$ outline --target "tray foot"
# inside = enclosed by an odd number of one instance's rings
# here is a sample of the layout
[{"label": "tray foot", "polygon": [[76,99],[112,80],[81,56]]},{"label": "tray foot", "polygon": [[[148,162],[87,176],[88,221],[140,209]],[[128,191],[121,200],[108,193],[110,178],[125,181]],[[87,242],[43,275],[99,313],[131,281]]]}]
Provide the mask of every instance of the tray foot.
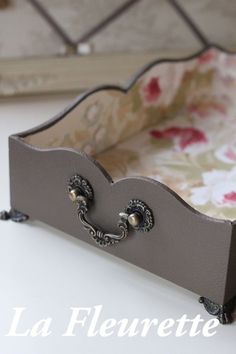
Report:
[{"label": "tray foot", "polygon": [[220,305],[204,297],[199,297],[199,302],[203,304],[207,312],[212,315],[217,316],[217,318],[221,324],[228,324],[232,322],[233,320],[232,315],[236,302],[236,296],[227,303],[223,305]]},{"label": "tray foot", "polygon": [[11,209],[9,212],[5,211],[6,210],[0,212],[0,220],[5,220],[3,221],[10,220],[11,220],[15,222],[23,222],[27,220],[28,220],[29,217],[21,212],[14,209]]}]

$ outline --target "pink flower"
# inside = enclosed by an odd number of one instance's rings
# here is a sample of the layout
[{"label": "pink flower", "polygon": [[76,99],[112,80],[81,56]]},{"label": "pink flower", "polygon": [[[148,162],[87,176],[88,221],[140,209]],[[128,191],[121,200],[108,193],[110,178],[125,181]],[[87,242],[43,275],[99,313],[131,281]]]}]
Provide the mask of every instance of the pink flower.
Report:
[{"label": "pink flower", "polygon": [[145,85],[143,89],[144,93],[144,98],[145,96],[146,101],[150,102],[150,103],[155,101],[158,99],[162,92],[160,86],[159,82],[159,78],[157,77],[152,77],[149,82]]},{"label": "pink flower", "polygon": [[233,144],[227,144],[222,146],[217,150],[215,151],[215,155],[219,160],[225,162],[223,163],[234,164],[236,163],[236,143],[231,143]]},{"label": "pink flower", "polygon": [[225,153],[225,156],[232,161],[236,162],[236,152],[230,147],[229,146]]},{"label": "pink flower", "polygon": [[169,128],[162,131],[158,130],[154,130],[150,131],[151,136],[158,139],[163,138],[171,139],[172,138],[177,138],[179,141],[179,145],[182,151],[190,145],[198,143],[206,143],[207,139],[204,133],[201,131],[195,128],[189,128],[171,127],[173,128]]},{"label": "pink flower", "polygon": [[236,192],[234,191],[230,192],[225,194],[223,199],[224,203],[235,204],[236,204]]},{"label": "pink flower", "polygon": [[208,51],[202,54],[197,58],[200,65],[201,64],[205,64],[215,59],[216,55],[216,52],[213,50],[208,50]]},{"label": "pink flower", "polygon": [[198,115],[200,118],[204,118],[208,116],[209,116],[210,111],[215,111],[223,115],[226,115],[227,111],[226,112],[226,108],[222,103],[214,102],[202,102],[202,104],[195,103],[191,103],[188,107],[187,110],[188,108],[189,113]]}]

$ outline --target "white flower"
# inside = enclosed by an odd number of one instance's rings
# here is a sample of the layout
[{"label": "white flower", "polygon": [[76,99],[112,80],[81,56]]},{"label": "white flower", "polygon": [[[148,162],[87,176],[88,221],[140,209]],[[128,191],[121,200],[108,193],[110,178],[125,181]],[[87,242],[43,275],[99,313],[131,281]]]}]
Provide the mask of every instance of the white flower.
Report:
[{"label": "white flower", "polygon": [[204,205],[210,202],[214,205],[217,206],[231,207],[236,206],[236,167],[229,171],[223,170],[214,170],[210,172],[204,172],[202,175],[204,186],[195,188],[192,189],[192,193],[191,200],[194,205]]}]

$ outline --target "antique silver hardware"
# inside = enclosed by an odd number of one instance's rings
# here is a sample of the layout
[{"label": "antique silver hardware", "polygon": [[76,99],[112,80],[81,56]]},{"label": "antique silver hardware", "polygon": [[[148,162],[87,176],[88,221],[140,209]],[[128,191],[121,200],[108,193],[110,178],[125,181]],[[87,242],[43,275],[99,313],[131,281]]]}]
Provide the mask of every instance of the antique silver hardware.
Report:
[{"label": "antique silver hardware", "polygon": [[104,247],[115,244],[126,238],[128,235],[130,227],[138,231],[148,232],[154,225],[154,221],[152,212],[146,204],[138,199],[131,199],[124,211],[119,213],[120,218],[118,222],[118,226],[121,232],[117,235],[104,232],[98,227],[90,222],[86,217],[91,203],[94,199],[94,195],[93,190],[89,182],[78,174],[76,174],[69,180],[68,189],[69,198],[76,204],[77,208],[78,217],[82,224],[85,230],[87,230],[89,234],[92,238],[99,246]]},{"label": "antique silver hardware", "polygon": [[79,190],[78,189],[74,189],[69,192],[69,196],[72,202],[87,202],[87,198],[85,196],[81,195]]},{"label": "antique silver hardware", "polygon": [[77,198],[79,194],[78,195],[79,191],[75,189],[74,189],[69,192],[69,196],[72,202],[76,202]]},{"label": "antique silver hardware", "polygon": [[128,216],[128,221],[130,225],[134,227],[138,227],[140,224],[141,223],[141,219],[140,215],[136,212],[133,213],[129,215]]},{"label": "antique silver hardware", "polygon": [[28,220],[29,218],[28,216],[19,211],[15,209],[10,209],[10,211],[8,211],[4,210],[0,212],[0,220],[7,221],[7,220],[11,220],[15,222],[20,223]]}]

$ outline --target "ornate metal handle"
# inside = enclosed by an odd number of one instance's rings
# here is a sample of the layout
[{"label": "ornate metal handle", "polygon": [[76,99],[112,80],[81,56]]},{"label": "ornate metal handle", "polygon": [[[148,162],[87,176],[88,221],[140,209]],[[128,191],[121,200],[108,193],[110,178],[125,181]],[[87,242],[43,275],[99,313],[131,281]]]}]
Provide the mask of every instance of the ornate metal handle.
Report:
[{"label": "ornate metal handle", "polygon": [[121,231],[121,233],[117,235],[104,232],[100,228],[88,221],[86,217],[91,203],[94,199],[93,189],[87,180],[78,175],[74,175],[69,181],[68,188],[69,197],[77,206],[78,217],[82,224],[85,230],[87,230],[89,234],[92,238],[99,246],[104,247],[115,244],[126,238],[128,235],[130,227],[139,231],[148,232],[153,227],[154,223],[152,212],[145,203],[137,199],[131,199],[128,205],[123,212],[119,213],[120,219],[118,223],[118,226]]}]

